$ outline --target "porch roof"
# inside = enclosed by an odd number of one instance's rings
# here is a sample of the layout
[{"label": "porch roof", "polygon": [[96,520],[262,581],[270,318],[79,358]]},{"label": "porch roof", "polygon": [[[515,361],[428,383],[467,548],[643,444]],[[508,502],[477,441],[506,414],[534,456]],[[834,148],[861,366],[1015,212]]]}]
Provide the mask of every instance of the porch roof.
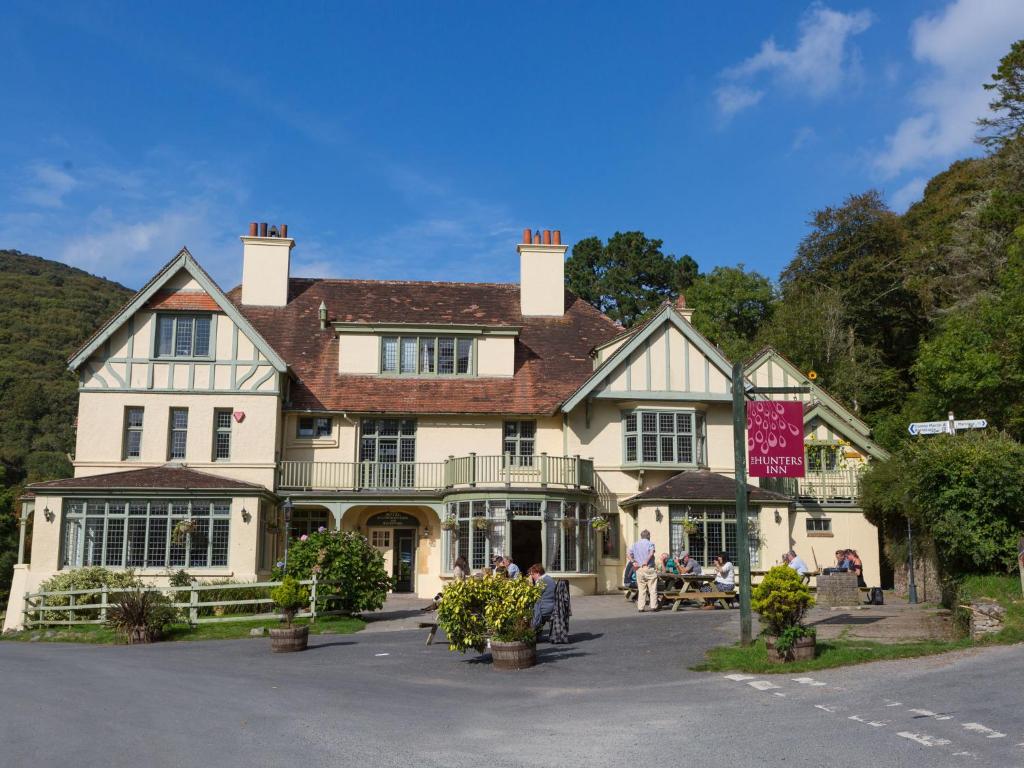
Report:
[{"label": "porch roof", "polygon": [[246,491],[265,494],[270,492],[263,486],[195,470],[179,465],[167,464],[161,466],[136,469],[88,476],[47,481],[30,484],[26,489],[37,495],[43,494],[47,491],[86,490],[199,490],[206,491],[219,490]]},{"label": "porch roof", "polygon": [[[664,481],[629,498],[619,504],[623,507],[636,506],[644,502],[700,501],[715,502],[734,502],[736,497],[736,484],[734,479],[711,471],[702,469],[681,472]],[[793,502],[789,497],[748,484],[748,497],[751,504],[767,504],[788,505]]]}]

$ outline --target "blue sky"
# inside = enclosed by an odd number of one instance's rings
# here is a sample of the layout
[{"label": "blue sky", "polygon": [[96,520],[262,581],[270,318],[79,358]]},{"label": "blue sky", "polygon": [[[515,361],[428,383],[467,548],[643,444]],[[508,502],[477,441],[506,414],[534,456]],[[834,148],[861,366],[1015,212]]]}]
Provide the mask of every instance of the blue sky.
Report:
[{"label": "blue sky", "polygon": [[741,262],[774,278],[793,255],[812,211],[876,186],[899,211],[918,198],[926,180],[954,159],[975,153],[972,123],[988,100],[980,87],[1015,38],[1024,35],[1024,3],[1019,0],[793,3],[216,3],[8,3],[0,30],[0,82],[7,106],[0,134],[0,245],[64,261],[137,288],[184,243],[226,288],[240,279],[240,236],[251,219],[288,223],[295,240],[295,272],[317,276],[502,281],[517,279],[516,243],[523,227],[560,228],[568,242],[634,228],[664,240],[666,252],[691,254],[705,270]]}]

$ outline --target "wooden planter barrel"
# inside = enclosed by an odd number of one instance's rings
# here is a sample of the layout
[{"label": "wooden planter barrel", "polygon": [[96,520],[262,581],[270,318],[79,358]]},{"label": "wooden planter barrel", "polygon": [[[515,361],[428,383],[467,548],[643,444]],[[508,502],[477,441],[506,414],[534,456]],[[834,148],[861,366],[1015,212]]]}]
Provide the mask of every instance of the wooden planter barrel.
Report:
[{"label": "wooden planter barrel", "polygon": [[793,661],[810,660],[815,658],[816,641],[816,637],[806,637],[797,639],[793,647],[789,652],[784,654],[775,649],[776,636],[767,636],[766,641],[767,654],[769,662],[778,663]]},{"label": "wooden planter barrel", "polygon": [[536,648],[534,644],[522,642],[504,642],[491,640],[490,647],[494,667],[498,669],[515,670],[528,668],[536,665]]},{"label": "wooden planter barrel", "polygon": [[270,628],[272,651],[276,653],[301,651],[306,649],[308,641],[309,626],[293,626],[295,627]]}]

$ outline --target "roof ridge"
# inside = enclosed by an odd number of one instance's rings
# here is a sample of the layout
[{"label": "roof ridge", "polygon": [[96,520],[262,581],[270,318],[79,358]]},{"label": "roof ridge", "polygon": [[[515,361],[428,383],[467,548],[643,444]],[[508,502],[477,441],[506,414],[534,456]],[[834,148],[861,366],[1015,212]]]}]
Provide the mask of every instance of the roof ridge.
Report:
[{"label": "roof ridge", "polygon": [[488,282],[454,281],[410,280],[365,279],[357,278],[327,278],[305,277],[291,277],[288,281],[305,281],[314,283],[361,284],[374,283],[388,285],[416,285],[474,287],[485,287],[518,288],[520,283],[514,282]]}]

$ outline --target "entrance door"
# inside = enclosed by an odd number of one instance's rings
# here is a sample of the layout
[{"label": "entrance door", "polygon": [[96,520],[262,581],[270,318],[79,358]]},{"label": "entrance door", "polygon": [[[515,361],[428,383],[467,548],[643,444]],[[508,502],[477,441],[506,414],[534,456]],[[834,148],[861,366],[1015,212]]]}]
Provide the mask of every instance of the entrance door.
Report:
[{"label": "entrance door", "polygon": [[393,573],[395,586],[394,592],[413,592],[414,586],[416,531],[412,529],[395,529],[394,534],[395,540]]},{"label": "entrance door", "polygon": [[542,524],[540,520],[526,520],[516,519],[511,522],[510,552],[513,559],[520,568],[524,575],[529,567],[536,563],[540,563],[542,558],[542,544],[541,540]]}]

